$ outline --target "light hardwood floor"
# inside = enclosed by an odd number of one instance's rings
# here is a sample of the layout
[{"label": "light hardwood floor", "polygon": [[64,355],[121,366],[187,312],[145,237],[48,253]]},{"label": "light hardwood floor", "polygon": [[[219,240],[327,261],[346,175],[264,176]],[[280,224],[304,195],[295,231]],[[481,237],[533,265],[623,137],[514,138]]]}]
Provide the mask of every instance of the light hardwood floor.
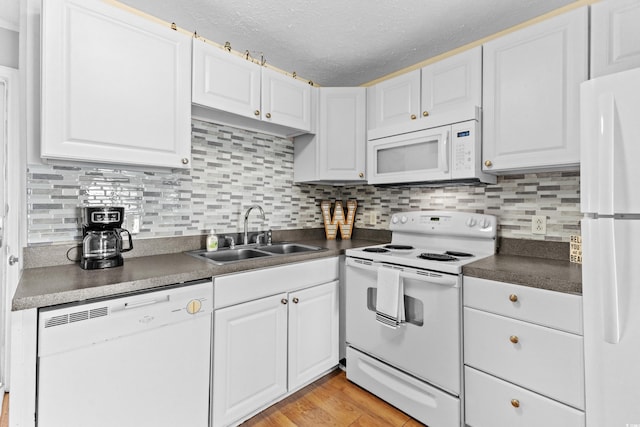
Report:
[{"label": "light hardwood floor", "polygon": [[8,415],[9,407],[9,394],[5,393],[3,397],[2,407],[0,415],[0,427],[8,427],[8,421],[9,413]]},{"label": "light hardwood floor", "polygon": [[[402,412],[352,383],[348,381],[343,371],[336,370],[269,408],[242,424],[242,427],[313,427],[317,426],[358,427],[417,427],[423,425]],[[5,394],[0,417],[0,427],[8,427],[8,408],[9,394]]]},{"label": "light hardwood floor", "polygon": [[347,380],[344,371],[336,370],[255,416],[241,425],[241,427],[307,427],[311,426],[390,427],[415,427],[424,425],[361,388]]}]

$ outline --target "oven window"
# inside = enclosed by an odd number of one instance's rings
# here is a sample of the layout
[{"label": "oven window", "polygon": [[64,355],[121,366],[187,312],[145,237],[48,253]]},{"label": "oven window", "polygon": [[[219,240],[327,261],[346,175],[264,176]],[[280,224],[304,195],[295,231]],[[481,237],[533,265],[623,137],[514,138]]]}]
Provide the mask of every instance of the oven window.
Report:
[{"label": "oven window", "polygon": [[381,149],[377,151],[377,173],[380,174],[400,172],[406,172],[426,170],[438,170],[438,159],[439,139],[433,139],[415,144],[403,145],[390,148]]},{"label": "oven window", "polygon": [[[424,309],[423,302],[410,296],[404,295],[405,313],[405,322],[419,326],[423,326],[424,322]],[[367,307],[370,311],[375,312],[377,299],[377,288],[367,288]]]}]

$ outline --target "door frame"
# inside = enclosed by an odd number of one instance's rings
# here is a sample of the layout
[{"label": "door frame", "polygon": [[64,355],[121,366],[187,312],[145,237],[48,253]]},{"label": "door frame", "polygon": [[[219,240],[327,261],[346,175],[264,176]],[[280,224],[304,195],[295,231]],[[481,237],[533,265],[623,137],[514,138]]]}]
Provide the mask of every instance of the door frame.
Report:
[{"label": "door frame", "polygon": [[[1,147],[5,154],[5,187],[0,190],[5,192],[5,199],[6,207],[0,206],[5,217],[4,226],[4,241],[0,252],[2,256],[0,260],[3,264],[1,268],[3,285],[0,291],[0,301],[2,305],[0,312],[3,323],[0,338],[1,363],[0,370],[0,389],[8,390],[10,382],[10,365],[11,343],[10,335],[11,327],[11,301],[16,290],[22,271],[22,250],[26,237],[26,211],[24,190],[26,182],[25,144],[20,139],[19,124],[20,101],[19,70],[7,67],[0,66],[0,78],[6,85],[6,141],[1,143],[6,143],[6,147]],[[18,262],[12,265],[7,262],[10,255],[18,258]]]}]

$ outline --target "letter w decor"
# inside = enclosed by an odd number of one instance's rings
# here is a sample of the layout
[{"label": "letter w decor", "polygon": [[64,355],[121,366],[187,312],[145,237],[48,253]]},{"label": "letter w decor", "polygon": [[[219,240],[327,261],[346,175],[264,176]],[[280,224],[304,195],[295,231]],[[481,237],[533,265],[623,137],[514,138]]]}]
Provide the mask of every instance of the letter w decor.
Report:
[{"label": "letter w decor", "polygon": [[342,239],[347,240],[351,238],[357,204],[357,200],[347,200],[347,211],[346,220],[343,208],[342,201],[336,201],[332,218],[331,213],[332,202],[324,199],[321,203],[321,208],[325,229],[326,236],[327,240],[335,240],[336,238],[338,227],[340,230]]}]

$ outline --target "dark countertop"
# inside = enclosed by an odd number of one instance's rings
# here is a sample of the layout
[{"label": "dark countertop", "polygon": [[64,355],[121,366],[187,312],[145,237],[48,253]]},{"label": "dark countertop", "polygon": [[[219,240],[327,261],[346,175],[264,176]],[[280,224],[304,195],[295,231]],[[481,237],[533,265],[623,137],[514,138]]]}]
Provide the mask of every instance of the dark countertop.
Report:
[{"label": "dark countertop", "polygon": [[498,254],[469,264],[463,267],[463,275],[470,277],[474,277],[555,291],[578,294],[582,294],[582,282],[581,265],[572,263],[567,260],[549,259],[528,256],[505,254]]},{"label": "dark countertop", "polygon": [[321,251],[259,258],[223,265],[218,265],[181,253],[162,254],[127,258],[123,267],[99,270],[83,270],[76,264],[58,265],[25,269],[13,300],[12,307],[14,311],[48,306],[122,294],[196,280],[205,279],[225,274],[335,256],[343,254],[346,249],[372,245],[380,242],[363,239],[341,240],[323,240],[304,240],[295,242],[326,248]]},{"label": "dark countertop", "polygon": [[[390,241],[390,234],[382,234],[375,231],[359,230],[360,234],[351,240],[327,240],[318,236],[323,236],[322,231],[310,230],[303,233],[282,233],[275,238],[326,248],[322,251],[269,257],[254,258],[248,261],[218,265],[186,255],[182,251],[201,248],[201,237],[182,239],[152,240],[138,247],[138,256],[126,258],[124,266],[105,270],[82,270],[77,263],[39,266],[25,269],[13,299],[12,310],[23,310],[122,294],[244,271],[341,255],[347,249],[378,244]],[[581,294],[581,266],[568,262],[568,243],[556,243],[527,241],[518,239],[501,239],[499,254],[474,262],[463,267],[463,275],[562,292]],[[52,259],[58,262],[67,250],[66,246],[55,248],[34,248],[29,255],[40,262]],[[158,246],[173,245],[172,250],[181,252],[164,254],[156,253]],[[35,265],[35,261],[30,261],[28,265]]]}]

